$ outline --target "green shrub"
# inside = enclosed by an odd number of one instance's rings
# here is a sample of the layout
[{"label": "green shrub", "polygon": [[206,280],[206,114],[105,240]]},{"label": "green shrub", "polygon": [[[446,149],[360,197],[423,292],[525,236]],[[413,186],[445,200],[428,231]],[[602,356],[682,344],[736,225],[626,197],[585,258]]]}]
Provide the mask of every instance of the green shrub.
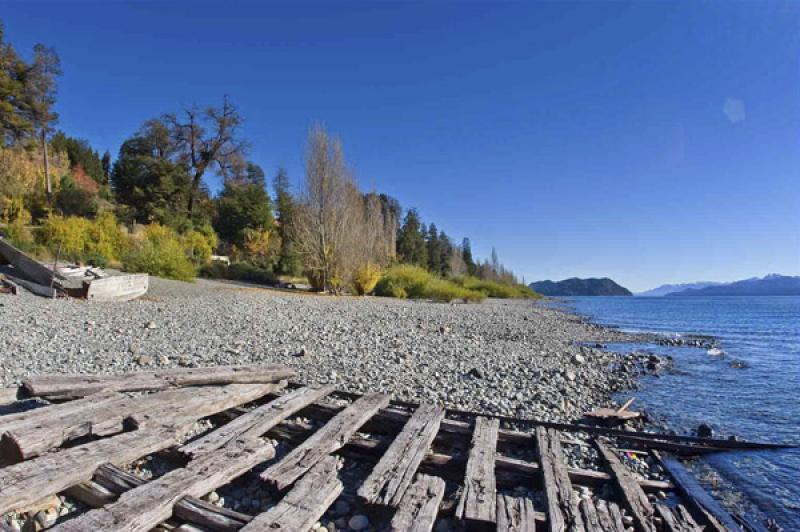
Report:
[{"label": "green shrub", "polygon": [[123,266],[127,271],[148,273],[156,276],[180,280],[190,280],[194,278],[196,272],[193,264],[185,254],[183,244],[176,233],[170,228],[156,224],[152,224],[144,228],[142,238],[134,241],[130,249],[123,258],[122,262]]},{"label": "green shrub", "polygon": [[533,298],[540,297],[533,290],[526,286],[521,284],[511,284],[497,281],[485,280],[470,276],[454,276],[450,280],[456,284],[470,290],[478,291],[484,294],[488,297],[497,298]]},{"label": "green shrub", "polygon": [[50,214],[45,220],[38,234],[42,244],[49,249],[53,256],[58,256],[61,260],[79,261],[83,258],[89,238],[89,229],[92,223],[87,219],[73,216],[65,217]]},{"label": "green shrub", "polygon": [[483,293],[465,288],[447,280],[436,278],[429,272],[421,267],[408,265],[400,265],[390,269],[380,278],[373,293],[380,296],[401,298],[428,299],[439,301],[463,300],[468,301],[480,301],[486,297]]},{"label": "green shrub", "polygon": [[272,285],[276,284],[278,280],[276,275],[272,271],[244,262],[234,262],[230,266],[218,261],[213,261],[203,266],[200,270],[200,276],[208,278],[234,280],[266,285]]},{"label": "green shrub", "polygon": [[370,294],[375,288],[381,277],[381,272],[379,267],[370,263],[367,263],[357,267],[353,275],[353,288],[358,295],[363,295]]}]

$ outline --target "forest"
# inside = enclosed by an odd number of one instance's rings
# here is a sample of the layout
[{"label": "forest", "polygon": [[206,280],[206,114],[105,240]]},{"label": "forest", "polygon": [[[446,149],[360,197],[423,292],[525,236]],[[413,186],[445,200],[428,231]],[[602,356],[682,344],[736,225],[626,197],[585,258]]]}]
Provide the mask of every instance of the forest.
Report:
[{"label": "forest", "polygon": [[[247,158],[252,140],[243,137],[241,111],[227,95],[214,105],[196,105],[146,117],[123,143],[115,157],[106,149],[102,154],[86,140],[68,135],[68,124],[60,124],[56,106],[61,63],[56,50],[38,43],[28,58],[7,41],[0,24],[0,232],[14,244],[37,257],[109,267],[187,281],[199,275],[272,285],[282,282],[308,283],[314,290],[334,294],[372,294],[392,297],[474,301],[489,297],[537,297],[499,259],[495,251],[484,261],[473,257],[468,237],[457,243],[433,222],[425,223],[416,208],[405,208],[389,195],[361,190],[346,160],[342,141],[317,124],[310,128],[305,148],[305,172],[296,191],[283,168],[269,178],[261,167]],[[222,183],[222,189],[213,194],[207,185],[211,178]]]}]

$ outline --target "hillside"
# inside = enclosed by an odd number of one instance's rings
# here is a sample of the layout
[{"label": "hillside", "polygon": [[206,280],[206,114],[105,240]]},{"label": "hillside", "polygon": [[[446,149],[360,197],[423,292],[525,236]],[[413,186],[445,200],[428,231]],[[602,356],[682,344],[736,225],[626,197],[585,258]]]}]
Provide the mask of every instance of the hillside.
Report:
[{"label": "hillside", "polygon": [[575,278],[571,278],[556,282],[548,280],[531,283],[529,286],[539,294],[547,296],[630,296],[633,294],[629,290],[621,286],[609,278],[591,278],[585,279]]},{"label": "hillside", "polygon": [[758,295],[800,295],[800,276],[785,276],[777,274],[771,274],[761,278],[753,278],[716,286],[711,286],[699,289],[689,289],[673,293],[669,296],[735,296]]},{"label": "hillside", "polygon": [[655,288],[646,291],[635,293],[634,296],[647,297],[659,297],[669,295],[686,290],[693,289],[702,289],[711,286],[715,286],[723,284],[718,282],[703,281],[702,282],[675,284],[665,284]]}]

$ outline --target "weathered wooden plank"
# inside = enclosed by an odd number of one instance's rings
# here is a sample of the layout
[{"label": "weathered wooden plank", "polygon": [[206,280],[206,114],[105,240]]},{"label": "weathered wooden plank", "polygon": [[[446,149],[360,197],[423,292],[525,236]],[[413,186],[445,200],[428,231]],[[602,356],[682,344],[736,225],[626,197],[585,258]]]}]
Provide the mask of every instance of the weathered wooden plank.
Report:
[{"label": "weathered wooden plank", "polygon": [[9,461],[19,461],[31,458],[71,440],[88,435],[104,436],[122,432],[126,421],[132,419],[141,426],[148,419],[161,424],[165,418],[187,417],[202,418],[257,399],[280,388],[286,381],[282,383],[254,384],[237,384],[225,386],[210,386],[187,389],[174,389],[138,397],[130,397],[113,392],[100,394],[96,401],[75,401],[81,403],[77,408],[65,403],[32,411],[29,418],[24,417],[7,424],[0,423],[0,457]]},{"label": "weathered wooden plank", "polygon": [[41,285],[50,286],[54,273],[39,262],[29,257],[6,240],[0,237],[0,255],[10,264],[20,271],[20,273],[29,279]]},{"label": "weathered wooden plank", "polygon": [[33,294],[48,298],[56,298],[58,294],[56,288],[52,287],[48,284],[41,284],[19,277],[11,275],[6,275],[7,279],[8,279],[15,284],[21,286]]},{"label": "weathered wooden plank", "polygon": [[195,457],[216,450],[234,439],[243,439],[259,437],[288,417],[317,400],[328,395],[335,389],[332,385],[314,388],[310,387],[298,389],[244,414],[206,435],[182,447],[180,451],[190,457]]},{"label": "weathered wooden plank", "polygon": [[97,302],[122,302],[131,300],[139,297],[145,294],[149,287],[149,274],[129,274],[127,275],[119,275],[102,278],[94,279],[90,281],[84,281],[85,296],[87,300]]},{"label": "weathered wooden plank", "polygon": [[381,394],[369,394],[357,400],[336,416],[299,446],[293,450],[279,462],[262,473],[261,478],[274,487],[281,490],[286,488],[323,458],[344,446],[353,434],[373,415],[380,409],[388,405],[391,396]]},{"label": "weathered wooden plank", "polygon": [[613,532],[625,532],[625,528],[622,520],[622,516],[617,505],[612,502],[608,502],[599,498],[595,505],[599,521],[604,531]]},{"label": "weathered wooden plank", "polygon": [[595,439],[594,442],[601,456],[608,466],[624,507],[631,515],[638,530],[646,532],[655,532],[656,528],[653,522],[655,511],[649,500],[634,477],[611,449],[599,439]]},{"label": "weathered wooden plank", "polygon": [[189,462],[184,468],[171,471],[156,479],[122,494],[116,502],[100,509],[96,509],[56,526],[52,529],[61,532],[83,532],[89,530],[102,530],[106,532],[146,532],[162,521],[170,517],[176,503],[185,496],[199,497],[228,482],[274,456],[274,447],[259,441],[252,440],[243,442],[236,441],[230,443],[216,453],[200,457]]},{"label": "weathered wooden plank", "polygon": [[406,490],[410,486],[419,465],[425,457],[438,431],[439,426],[444,416],[444,410],[441,406],[423,403],[413,414],[400,433],[394,440],[358,491],[358,496],[365,503],[386,505],[397,507],[402,499]]},{"label": "weathered wooden plank", "polygon": [[738,525],[729,514],[699,483],[684,467],[678,459],[670,455],[661,456],[656,452],[652,453],[672,478],[677,490],[686,500],[687,507],[696,513],[695,517],[700,518],[709,530],[720,532],[727,530],[738,530]]},{"label": "weathered wooden plank", "polygon": [[[498,455],[495,462],[497,485],[501,487],[512,487],[529,484],[535,487],[541,487],[542,483],[540,464]],[[419,468],[420,472],[440,476],[448,480],[461,482],[466,466],[466,459],[459,455],[436,453],[428,453]],[[337,453],[343,456],[359,460],[365,460],[376,463],[389,446],[389,441],[356,435]],[[315,429],[309,424],[295,422],[290,426],[281,424],[268,432],[267,436],[299,444]],[[568,468],[571,481],[576,484],[599,487],[611,478],[609,474],[604,472],[584,469]],[[649,492],[668,491],[673,489],[672,483],[652,480],[640,480],[641,487]]]},{"label": "weathered wooden plank", "polygon": [[[19,388],[17,387],[5,387],[0,389],[0,405],[5,405],[13,403],[17,401]],[[2,423],[3,416],[0,416],[0,423]]]},{"label": "weathered wooden plank", "polygon": [[[92,481],[69,488],[66,493],[93,508],[97,508],[113,502],[123,493],[146,483],[143,479],[107,464],[98,468]],[[214,532],[236,532],[253,518],[252,516],[214,505],[197,498],[188,496],[179,500],[173,508],[173,515],[179,519]]]},{"label": "weathered wooden plank", "polygon": [[187,427],[158,427],[148,430],[139,430],[96,441],[45,455],[0,469],[0,514],[2,514],[37,501],[42,498],[62,491],[73,485],[90,480],[96,469],[102,464],[109,463],[120,465],[128,463],[138,458],[174,445]]},{"label": "weathered wooden plank", "polygon": [[467,463],[463,489],[456,512],[456,515],[472,528],[490,528],[496,523],[496,492],[495,465],[496,447],[499,424],[497,419],[478,417],[476,420]]},{"label": "weathered wooden plank", "polygon": [[590,531],[606,532],[605,527],[601,524],[600,519],[593,500],[589,497],[583,497],[579,499],[578,507],[581,514],[581,518],[584,525],[585,530]]},{"label": "weathered wooden plank", "polygon": [[67,375],[45,375],[31,377],[23,380],[23,385],[29,394],[34,396],[82,397],[102,390],[129,391],[161,390],[175,387],[228,384],[248,384],[269,383],[294,376],[295,371],[284,365],[271,364],[269,365],[251,365],[192,368],[176,368],[109,376]]},{"label": "weathered wooden plank", "polygon": [[553,429],[546,429],[542,427],[536,427],[535,432],[539,462],[542,470],[544,491],[547,504],[548,529],[552,532],[567,530],[583,531],[585,527],[580,511],[577,497],[573,491],[572,486],[566,466],[561,446],[559,433]]},{"label": "weathered wooden plank", "polygon": [[674,509],[667,506],[661,503],[656,503],[655,508],[657,516],[661,518],[662,522],[662,530],[669,532],[703,532],[703,527],[698,526],[687,510],[681,506]]},{"label": "weathered wooden plank", "polygon": [[337,474],[339,459],[333,456],[326,456],[316,463],[293,487],[278,504],[266,512],[258,515],[248,524],[242,528],[242,532],[262,532],[284,531],[291,532],[307,530],[319,519],[343,490],[343,485]]},{"label": "weathered wooden plank", "polygon": [[405,492],[396,512],[391,521],[389,529],[393,532],[431,532],[435,523],[439,508],[445,489],[445,481],[438,477],[419,474]]},{"label": "weathered wooden plank", "polygon": [[537,528],[537,521],[543,524],[546,520],[545,514],[535,511],[532,500],[527,497],[515,497],[507,495],[498,494],[497,499],[497,532],[535,532]]}]

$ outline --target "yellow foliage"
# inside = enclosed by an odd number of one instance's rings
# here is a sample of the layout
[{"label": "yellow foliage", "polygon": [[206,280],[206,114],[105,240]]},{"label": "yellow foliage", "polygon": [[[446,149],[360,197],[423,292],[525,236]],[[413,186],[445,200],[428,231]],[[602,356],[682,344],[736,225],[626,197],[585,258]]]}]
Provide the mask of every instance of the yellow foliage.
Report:
[{"label": "yellow foliage", "polygon": [[269,267],[276,261],[280,248],[280,239],[278,235],[268,230],[248,229],[244,231],[244,240],[242,254],[244,259],[260,267]]},{"label": "yellow foliage", "polygon": [[366,263],[356,268],[355,272],[353,274],[353,285],[355,292],[359,295],[363,295],[370,294],[374,289],[381,276],[381,271],[379,267],[370,263]]},{"label": "yellow foliage", "polygon": [[1,198],[0,203],[2,210],[0,213],[0,221],[5,227],[5,231],[6,235],[12,242],[18,246],[26,247],[33,242],[33,235],[28,227],[32,219],[30,214],[24,207],[24,203],[22,198]]},{"label": "yellow foliage", "polygon": [[203,265],[209,260],[216,246],[217,239],[215,233],[206,234],[196,230],[192,230],[182,236],[183,248],[188,258],[197,265]]},{"label": "yellow foliage", "polygon": [[84,218],[76,217],[64,217],[51,214],[44,222],[40,233],[42,242],[53,254],[66,259],[78,261],[84,254],[89,237],[90,221]]},{"label": "yellow foliage", "polygon": [[[27,147],[19,146],[0,148],[0,196],[17,198],[44,189],[45,178],[42,151],[37,145]],[[65,152],[49,150],[49,157],[50,173],[54,187],[59,183],[60,177],[70,173],[69,160]]]},{"label": "yellow foliage", "polygon": [[121,229],[114,214],[110,211],[102,211],[95,219],[88,229],[87,240],[85,243],[85,250],[87,254],[102,257],[108,260],[116,260],[120,258],[127,249],[129,244],[126,232]]},{"label": "yellow foliage", "polygon": [[141,238],[137,238],[132,242],[131,249],[123,256],[123,265],[126,270],[133,272],[143,272],[162,277],[183,280],[190,280],[196,275],[195,267],[186,255],[183,244],[175,231],[168,227],[157,224],[152,224],[145,227],[141,234]]}]

